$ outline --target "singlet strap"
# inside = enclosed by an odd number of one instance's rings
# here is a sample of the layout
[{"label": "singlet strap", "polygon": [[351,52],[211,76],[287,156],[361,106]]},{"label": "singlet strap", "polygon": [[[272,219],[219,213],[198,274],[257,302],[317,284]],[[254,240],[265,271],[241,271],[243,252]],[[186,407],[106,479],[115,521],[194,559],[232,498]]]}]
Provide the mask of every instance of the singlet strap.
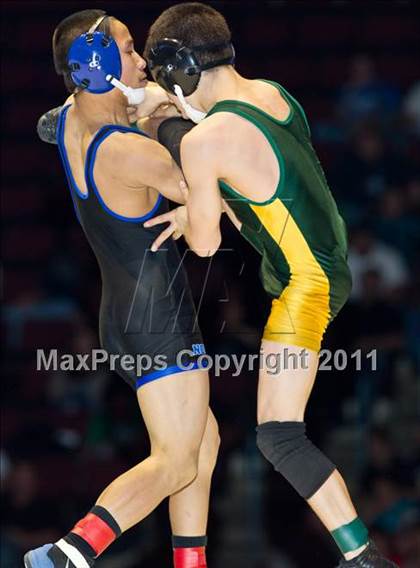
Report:
[{"label": "singlet strap", "polygon": [[97,152],[103,141],[115,132],[126,133],[132,133],[147,137],[149,136],[140,130],[136,130],[130,127],[115,125],[105,125],[97,132],[90,144],[86,155],[85,166],[85,178],[88,189],[93,190],[93,194],[96,198],[102,208],[110,215],[122,221],[134,223],[144,222],[155,214],[163,198],[162,194],[158,193],[158,197],[152,209],[145,215],[138,217],[129,217],[118,214],[107,206],[103,200],[95,181],[93,173],[94,169]]},{"label": "singlet strap", "polygon": [[244,118],[256,126],[262,133],[270,145],[276,157],[278,163],[280,174],[279,182],[273,194],[268,200],[261,202],[252,200],[238,193],[226,183],[220,180],[219,183],[227,193],[235,199],[256,205],[267,205],[276,199],[281,194],[285,178],[285,164],[284,159],[280,151],[279,145],[276,141],[267,120],[262,120],[261,115],[265,118],[269,118],[277,122],[274,118],[252,105],[241,101],[229,100],[224,100],[214,106],[209,114],[220,112],[229,112],[235,114]]},{"label": "singlet strap", "polygon": [[291,111],[295,112],[294,106],[296,107],[302,118],[306,128],[309,138],[311,135],[310,127],[307,118],[306,114],[302,106],[289,92],[289,91],[280,84],[274,81],[266,79],[258,79],[261,81],[269,84],[276,88],[289,105],[291,110]]}]

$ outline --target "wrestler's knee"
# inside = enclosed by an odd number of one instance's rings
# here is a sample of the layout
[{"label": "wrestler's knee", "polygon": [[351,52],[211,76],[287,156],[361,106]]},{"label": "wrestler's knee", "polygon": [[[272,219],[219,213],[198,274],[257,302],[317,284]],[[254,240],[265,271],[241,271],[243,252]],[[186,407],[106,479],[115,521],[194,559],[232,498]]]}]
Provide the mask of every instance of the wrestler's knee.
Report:
[{"label": "wrestler's knee", "polygon": [[171,494],[181,489],[193,481],[196,477],[198,473],[199,455],[198,448],[186,447],[180,443],[177,447],[167,448],[161,448],[152,455],[159,460],[165,479],[166,486],[168,487],[168,494]]},{"label": "wrestler's knee", "polygon": [[204,470],[211,472],[214,470],[216,464],[221,441],[219,431],[218,424],[213,414],[210,412],[208,421],[200,450],[200,470],[206,469]]},{"label": "wrestler's knee", "polygon": [[263,455],[273,466],[275,470],[282,474],[303,498],[308,499],[322,486],[335,469],[335,465],[306,437],[306,426],[304,422],[279,422],[274,421],[261,424],[257,428],[257,445]]}]

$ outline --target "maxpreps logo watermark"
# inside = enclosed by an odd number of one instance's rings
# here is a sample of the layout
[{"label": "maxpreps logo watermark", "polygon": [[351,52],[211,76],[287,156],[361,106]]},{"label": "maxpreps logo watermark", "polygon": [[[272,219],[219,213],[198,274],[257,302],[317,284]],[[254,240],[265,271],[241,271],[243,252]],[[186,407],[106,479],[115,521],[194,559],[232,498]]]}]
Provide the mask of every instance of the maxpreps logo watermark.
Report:
[{"label": "maxpreps logo watermark", "polygon": [[[60,354],[58,350],[54,349],[47,351],[41,349],[37,349],[37,362],[36,367],[37,371],[44,370],[78,371],[83,372],[96,371],[100,366],[107,365],[110,371],[116,371],[120,369],[126,372],[135,372],[138,377],[150,371],[165,371],[168,367],[168,359],[166,355],[160,354],[153,357],[146,354],[139,354],[135,355],[127,354],[113,354],[101,349],[94,349],[90,353],[80,354]],[[185,367],[179,366],[183,370],[191,370],[194,365],[185,363],[185,355],[194,355],[194,345],[192,350],[186,350],[177,354],[177,363],[181,364]]]},{"label": "maxpreps logo watermark", "polygon": [[[259,369],[266,369],[269,374],[277,374],[282,370],[303,368],[308,369],[308,352],[302,348],[301,353],[290,353],[287,348],[279,353],[270,353],[266,354],[262,351],[258,354],[220,354],[210,355],[206,353],[204,344],[192,344],[191,349],[185,349],[177,352],[175,364],[180,370],[185,371],[194,369],[211,370],[215,376],[220,376],[223,372],[230,371],[232,377],[237,377],[244,371],[251,371]],[[61,354],[55,349],[47,351],[38,348],[36,370],[52,370],[88,372],[97,370],[99,366],[106,365],[112,372],[121,369],[127,372],[135,372],[138,377],[149,372],[163,371],[173,364],[173,358],[169,363],[167,355],[161,354],[153,356],[145,354],[112,354],[102,349],[96,349],[84,354]]]},{"label": "maxpreps logo watermark", "polygon": [[[303,348],[297,352],[286,347],[279,352],[273,353],[266,353],[262,350],[257,354],[206,354],[204,344],[193,344],[191,349],[180,350],[176,356],[175,364],[181,371],[187,371],[196,368],[204,370],[210,370],[217,378],[229,370],[231,377],[238,377],[243,372],[249,371],[264,370],[270,375],[277,375],[283,371],[305,369],[309,369],[309,352]],[[169,362],[167,355],[159,354],[153,357],[146,354],[112,354],[102,349],[96,349],[84,354],[60,354],[58,350],[48,350],[38,349],[36,370],[53,370],[86,372],[95,371],[102,365],[107,365],[111,371],[122,370],[128,372],[135,372],[138,377],[150,372],[165,371],[169,366],[174,364],[173,359]],[[343,350],[339,350],[334,353],[328,350],[322,350],[319,355],[319,371],[342,371],[351,365],[356,371],[368,365],[371,370],[376,370],[376,350],[366,354],[358,350],[349,355]]]}]

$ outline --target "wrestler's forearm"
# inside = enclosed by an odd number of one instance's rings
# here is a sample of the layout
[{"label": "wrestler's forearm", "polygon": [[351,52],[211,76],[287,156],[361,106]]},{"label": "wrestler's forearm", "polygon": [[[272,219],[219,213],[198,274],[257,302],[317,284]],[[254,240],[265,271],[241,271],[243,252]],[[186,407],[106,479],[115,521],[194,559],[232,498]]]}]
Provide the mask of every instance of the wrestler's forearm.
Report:
[{"label": "wrestler's forearm", "polygon": [[186,242],[191,250],[201,257],[206,257],[213,256],[217,251],[221,243],[221,238],[220,225],[209,222],[205,215],[197,215],[194,211],[194,206],[191,208],[191,193],[187,201],[185,210],[187,215],[182,226],[182,233]]},{"label": "wrestler's forearm", "polygon": [[159,126],[157,133],[157,138],[160,143],[165,146],[178,166],[181,167],[180,148],[181,142],[183,138],[195,125],[193,122],[179,117],[173,117],[163,121]]}]

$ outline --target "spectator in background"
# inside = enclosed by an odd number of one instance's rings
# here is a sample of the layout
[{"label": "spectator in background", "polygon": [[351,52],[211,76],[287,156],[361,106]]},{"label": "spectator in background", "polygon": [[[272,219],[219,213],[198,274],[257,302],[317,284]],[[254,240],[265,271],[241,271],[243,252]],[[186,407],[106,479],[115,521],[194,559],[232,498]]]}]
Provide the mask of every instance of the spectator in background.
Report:
[{"label": "spectator in background", "polygon": [[398,112],[400,103],[400,93],[398,89],[377,75],[374,62],[370,56],[364,54],[353,57],[350,62],[348,79],[342,88],[337,101],[337,112],[345,128],[350,128],[355,124],[370,118],[374,118],[385,124]]},{"label": "spectator in background", "polygon": [[417,217],[418,220],[420,217],[420,175],[418,174],[412,176],[408,183],[407,188],[407,197],[408,209],[412,215]]},{"label": "spectator in background", "polygon": [[377,205],[377,215],[374,217],[373,226],[375,233],[380,240],[400,251],[408,262],[414,259],[416,251],[420,249],[420,223],[418,218],[407,208],[407,197],[402,188],[387,189],[378,200]]},{"label": "spectator in background", "polygon": [[13,464],[2,488],[2,531],[3,535],[2,548],[2,558],[4,552],[10,563],[9,568],[21,565],[23,552],[29,548],[38,546],[47,540],[56,540],[60,535],[61,528],[60,510],[56,501],[47,499],[40,494],[37,472],[34,465],[25,461],[18,461]]},{"label": "spectator in background", "polygon": [[[351,307],[347,314],[347,321],[354,334],[353,352],[360,349],[363,354],[361,370],[357,371],[354,377],[359,414],[359,423],[365,427],[371,425],[375,420],[375,413],[380,397],[385,397],[387,414],[392,410],[391,400],[394,386],[393,373],[396,357],[403,345],[403,322],[400,310],[383,299],[385,287],[383,281],[383,274],[370,268],[359,276],[361,281],[358,301],[353,300]],[[374,359],[370,359],[366,356],[374,350]]]},{"label": "spectator in background", "polygon": [[402,558],[400,565],[403,568],[418,568],[420,555],[420,507],[418,504],[416,508],[412,507],[408,508],[401,516],[400,523],[393,539],[396,552],[396,558]]},{"label": "spectator in background", "polygon": [[[65,412],[76,412],[82,410],[91,410],[99,407],[103,398],[105,389],[110,376],[106,367],[101,366],[96,370],[88,371],[84,372],[80,371],[63,371],[59,370],[50,372],[47,390],[47,397],[51,405]],[[92,353],[92,351],[99,348],[96,333],[87,325],[82,320],[72,335],[71,353],[75,355],[79,354],[83,355]]]},{"label": "spectator in background", "polygon": [[62,249],[59,254],[55,254],[48,262],[43,273],[43,281],[45,292],[48,298],[61,299],[64,301],[73,301],[77,303],[83,284],[83,268],[79,259]]},{"label": "spectator in background", "polygon": [[346,148],[338,158],[331,170],[331,184],[338,193],[341,204],[351,204],[355,212],[354,218],[349,220],[354,222],[360,221],[360,216],[366,213],[367,208],[372,205],[373,201],[384,193],[388,187],[404,187],[408,182],[412,173],[412,165],[401,155],[387,144],[379,127],[373,123],[362,123],[354,131],[350,143],[350,147]]},{"label": "spectator in background", "polygon": [[[405,306],[405,312],[404,316],[406,343],[407,352],[409,355],[414,366],[414,371],[420,374],[420,297],[420,269],[417,267],[417,274],[415,274],[407,294],[408,301]],[[417,266],[420,266],[420,253],[417,254]]]},{"label": "spectator in background", "polygon": [[[406,265],[401,254],[395,249],[384,244],[376,239],[370,229],[362,225],[353,231],[350,244],[348,260],[353,279],[351,298],[359,300],[363,298],[363,283],[365,284],[365,299],[370,301],[372,294],[372,286],[374,289],[374,299],[379,301],[386,296],[391,297],[408,283],[409,275]],[[369,271],[370,277],[364,281],[364,277]],[[373,273],[377,275],[375,280]]]},{"label": "spectator in background", "polygon": [[375,480],[380,477],[390,478],[397,480],[403,484],[414,485],[414,471],[413,464],[400,456],[396,445],[392,441],[390,431],[381,427],[376,427],[370,433],[368,443],[368,460],[362,473],[361,482],[363,488],[370,488]]},{"label": "spectator in background", "polygon": [[420,503],[416,497],[412,487],[389,475],[379,475],[372,479],[370,485],[366,488],[368,492],[366,496],[371,518],[371,526],[384,537],[387,543],[391,558],[402,568],[417,568],[420,550],[419,539],[420,513]]},{"label": "spectator in background", "polygon": [[420,137],[420,81],[417,81],[409,90],[406,95],[403,102],[403,112],[407,120],[407,124],[408,130],[418,137]]}]

